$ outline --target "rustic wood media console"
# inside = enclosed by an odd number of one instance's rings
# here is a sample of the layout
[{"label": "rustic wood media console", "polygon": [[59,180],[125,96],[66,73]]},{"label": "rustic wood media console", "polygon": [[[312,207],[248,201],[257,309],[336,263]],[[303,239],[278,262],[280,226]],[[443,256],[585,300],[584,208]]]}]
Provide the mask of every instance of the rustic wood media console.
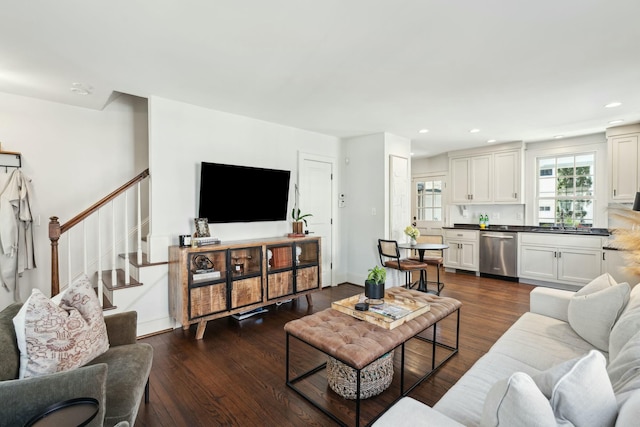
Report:
[{"label": "rustic wood media console", "polygon": [[202,339],[209,320],[249,311],[284,300],[305,296],[311,306],[311,293],[321,289],[321,242],[319,237],[283,238],[271,238],[224,242],[219,244],[196,247],[170,246],[169,251],[169,264],[170,310],[173,317],[186,329],[197,323],[196,339]]}]

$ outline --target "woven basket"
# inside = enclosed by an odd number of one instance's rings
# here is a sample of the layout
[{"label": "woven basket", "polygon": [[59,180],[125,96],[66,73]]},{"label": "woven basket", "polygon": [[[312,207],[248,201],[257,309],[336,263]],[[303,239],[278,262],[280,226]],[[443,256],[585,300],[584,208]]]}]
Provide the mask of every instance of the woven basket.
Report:
[{"label": "woven basket", "polygon": [[[360,375],[360,398],[365,399],[379,394],[389,387],[393,379],[393,350],[361,370]],[[329,357],[326,367],[328,383],[332,390],[342,397],[348,399],[356,399],[356,370],[353,369],[334,358]]]}]

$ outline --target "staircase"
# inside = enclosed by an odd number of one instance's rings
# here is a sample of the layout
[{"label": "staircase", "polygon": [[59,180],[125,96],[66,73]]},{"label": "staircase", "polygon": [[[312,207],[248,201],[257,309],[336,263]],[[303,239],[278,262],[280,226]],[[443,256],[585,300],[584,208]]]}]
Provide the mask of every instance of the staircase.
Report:
[{"label": "staircase", "polygon": [[[104,310],[115,310],[122,299],[115,294],[134,288],[143,286],[141,278],[143,268],[154,265],[147,261],[145,250],[146,242],[142,236],[148,227],[148,220],[142,221],[142,211],[148,211],[148,192],[149,170],[147,169],[131,180],[90,207],[63,224],[59,224],[57,216],[51,217],[49,225],[49,237],[51,241],[51,295],[55,295],[68,286],[75,278],[84,273],[92,279]],[[131,306],[131,301],[124,301],[127,307]]]}]

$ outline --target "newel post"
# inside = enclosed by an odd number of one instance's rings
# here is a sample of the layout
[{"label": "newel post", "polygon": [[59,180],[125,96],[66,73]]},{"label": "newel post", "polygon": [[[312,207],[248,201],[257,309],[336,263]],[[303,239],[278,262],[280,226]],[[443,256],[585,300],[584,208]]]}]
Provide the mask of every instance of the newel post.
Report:
[{"label": "newel post", "polygon": [[58,242],[61,234],[61,227],[56,216],[50,217],[49,230],[49,236],[51,243],[51,296],[56,296],[59,292],[58,246]]}]

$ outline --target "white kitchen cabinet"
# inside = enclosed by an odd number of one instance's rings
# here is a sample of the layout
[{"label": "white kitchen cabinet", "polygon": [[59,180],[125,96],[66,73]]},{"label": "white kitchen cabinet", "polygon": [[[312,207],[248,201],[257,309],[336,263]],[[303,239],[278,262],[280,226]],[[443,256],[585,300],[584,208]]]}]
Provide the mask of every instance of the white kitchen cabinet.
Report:
[{"label": "white kitchen cabinet", "polygon": [[452,156],[450,160],[451,188],[451,201],[455,204],[519,203],[522,201],[522,161],[521,148],[516,149],[502,150],[478,155],[460,156]]},{"label": "white kitchen cabinet", "polygon": [[527,279],[576,285],[582,285],[588,283],[602,273],[602,238],[597,236],[567,235],[563,234],[521,233],[519,245],[519,279],[525,283]]},{"label": "white kitchen cabinet", "polygon": [[444,264],[445,268],[466,270],[471,271],[479,271],[478,231],[472,230],[446,229],[444,233],[444,241],[449,247],[444,250]]},{"label": "white kitchen cabinet", "polygon": [[616,136],[609,137],[610,151],[611,191],[610,196],[612,200],[623,203],[626,202],[633,202],[637,191],[640,191],[640,181],[639,168],[640,162],[639,137],[639,133]]},{"label": "white kitchen cabinet", "polygon": [[493,168],[494,172],[493,185],[493,202],[520,203],[522,198],[521,179],[522,172],[521,163],[521,155],[520,150],[511,150],[513,151],[499,152],[495,153],[493,157]]},{"label": "white kitchen cabinet", "polygon": [[491,175],[492,159],[491,154],[458,158],[451,159],[452,183],[452,201],[455,203],[482,203],[491,202],[492,198],[492,179]]}]

